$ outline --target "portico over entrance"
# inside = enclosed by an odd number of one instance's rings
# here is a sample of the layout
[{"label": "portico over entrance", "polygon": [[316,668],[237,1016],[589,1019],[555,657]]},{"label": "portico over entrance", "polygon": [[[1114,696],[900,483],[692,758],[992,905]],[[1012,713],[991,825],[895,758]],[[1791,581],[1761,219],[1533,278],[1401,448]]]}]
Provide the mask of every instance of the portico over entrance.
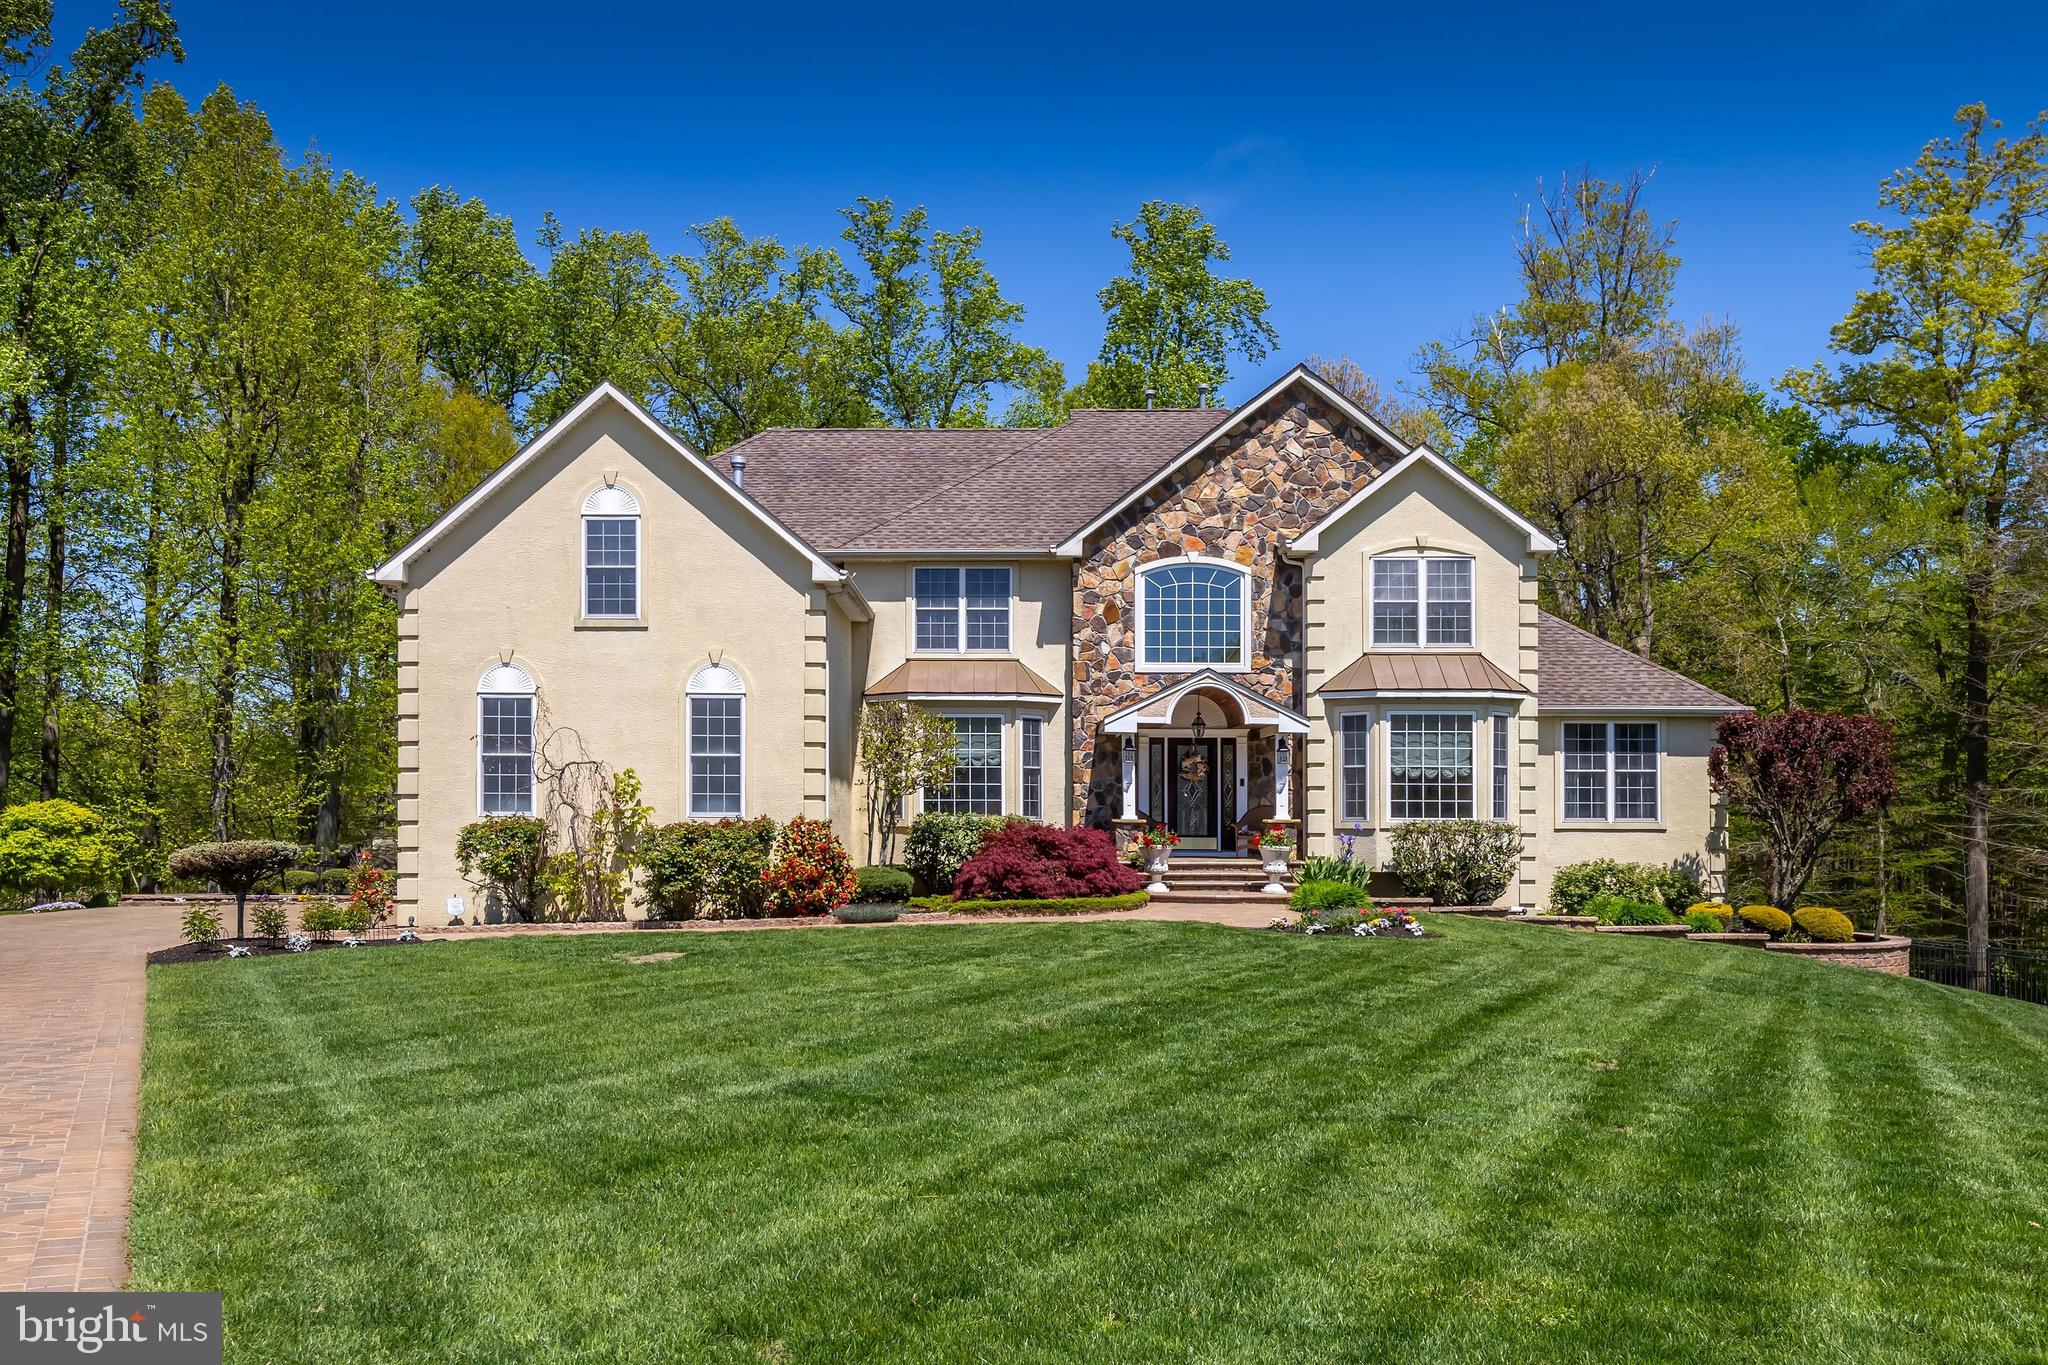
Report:
[{"label": "portico over entrance", "polygon": [[1236,852],[1240,827],[1254,822],[1292,820],[1293,737],[1308,734],[1307,719],[1223,674],[1205,669],[1105,718],[1100,733],[1118,738],[1121,763],[1121,821],[1164,825],[1179,835],[1181,849],[1192,851]]}]

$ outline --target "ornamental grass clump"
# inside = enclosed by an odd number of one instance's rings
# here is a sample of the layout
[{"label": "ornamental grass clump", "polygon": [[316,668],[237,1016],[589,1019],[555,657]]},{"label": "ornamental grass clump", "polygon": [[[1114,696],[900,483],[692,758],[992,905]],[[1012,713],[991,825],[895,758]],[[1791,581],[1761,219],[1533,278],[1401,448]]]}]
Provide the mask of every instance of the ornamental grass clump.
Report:
[{"label": "ornamental grass clump", "polygon": [[1362,886],[1349,881],[1316,879],[1300,881],[1288,899],[1291,908],[1304,913],[1315,914],[1337,910],[1370,910],[1373,902]]},{"label": "ornamental grass clump", "polygon": [[1845,915],[1832,907],[1803,907],[1791,915],[1793,925],[1809,939],[1816,942],[1839,943],[1852,942],[1855,936],[1854,923]]},{"label": "ornamental grass clump", "polygon": [[1696,933],[1722,933],[1726,926],[1725,918],[1702,904],[1693,906],[1686,911],[1683,920],[1690,930]]},{"label": "ornamental grass clump", "polygon": [[850,858],[826,821],[799,816],[784,826],[776,845],[774,860],[764,878],[771,906],[779,914],[802,916],[826,915],[851,901],[857,889]]},{"label": "ornamental grass clump", "polygon": [[1113,838],[1107,832],[1081,827],[1061,828],[1019,820],[993,832],[978,853],[963,866],[954,884],[955,899],[1008,901],[1088,898],[1126,895],[1142,889],[1146,878],[1120,861]]}]

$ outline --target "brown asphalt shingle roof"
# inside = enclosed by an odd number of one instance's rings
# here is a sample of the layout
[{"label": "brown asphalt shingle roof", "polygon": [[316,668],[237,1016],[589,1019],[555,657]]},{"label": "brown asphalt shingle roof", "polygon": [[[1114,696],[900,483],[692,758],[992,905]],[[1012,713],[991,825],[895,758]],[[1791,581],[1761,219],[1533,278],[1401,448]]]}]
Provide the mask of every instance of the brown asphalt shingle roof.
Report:
[{"label": "brown asphalt shingle roof", "polygon": [[712,456],[711,464],[729,477],[733,452],[746,454],[745,491],[821,553],[860,550],[1043,551],[1069,536],[1230,416],[1224,409],[1076,410],[1061,427],[1046,429],[773,429]]},{"label": "brown asphalt shingle roof", "polygon": [[1545,711],[1580,707],[1715,708],[1728,711],[1748,709],[1741,704],[1682,675],[1641,658],[1546,612],[1538,614],[1539,709]]}]

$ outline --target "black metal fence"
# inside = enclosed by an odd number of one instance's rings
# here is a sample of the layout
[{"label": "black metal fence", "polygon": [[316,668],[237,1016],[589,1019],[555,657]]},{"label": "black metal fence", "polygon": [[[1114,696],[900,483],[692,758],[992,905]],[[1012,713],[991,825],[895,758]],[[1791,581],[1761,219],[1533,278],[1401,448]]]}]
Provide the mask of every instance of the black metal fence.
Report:
[{"label": "black metal fence", "polygon": [[[1982,988],[1989,993],[2048,1006],[2048,953],[1994,945],[1987,950],[1986,977]],[[1972,987],[1968,946],[1963,940],[1915,938],[1910,951],[1910,971],[1914,977],[1943,984]]]}]

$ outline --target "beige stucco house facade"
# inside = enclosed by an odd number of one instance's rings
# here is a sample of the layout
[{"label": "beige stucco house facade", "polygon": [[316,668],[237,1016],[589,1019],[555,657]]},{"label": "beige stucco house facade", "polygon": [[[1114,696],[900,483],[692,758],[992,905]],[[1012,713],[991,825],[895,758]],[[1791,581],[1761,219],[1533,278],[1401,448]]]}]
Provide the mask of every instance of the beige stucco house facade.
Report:
[{"label": "beige stucco house facade", "polygon": [[1159,821],[1180,832],[1183,852],[1238,853],[1245,829],[1270,820],[1297,826],[1303,849],[1385,860],[1388,832],[1403,820],[1462,817],[1511,821],[1522,830],[1522,871],[1504,899],[1539,905],[1556,866],[1594,856],[1689,866],[1711,884],[1723,871],[1724,828],[1705,773],[1715,720],[1738,704],[1540,611],[1535,566],[1556,544],[1431,450],[1408,445],[1301,367],[1235,410],[1078,411],[1060,428],[1028,430],[775,430],[706,458],[609,385],[595,391],[372,576],[399,602],[399,914],[487,913],[455,866],[458,831],[485,815],[545,811],[548,792],[591,762],[635,770],[659,821],[803,814],[829,820],[858,860],[867,846],[855,748],[862,705],[900,697],[953,717],[959,750],[953,782],[924,794],[923,805],[1125,829]]}]

